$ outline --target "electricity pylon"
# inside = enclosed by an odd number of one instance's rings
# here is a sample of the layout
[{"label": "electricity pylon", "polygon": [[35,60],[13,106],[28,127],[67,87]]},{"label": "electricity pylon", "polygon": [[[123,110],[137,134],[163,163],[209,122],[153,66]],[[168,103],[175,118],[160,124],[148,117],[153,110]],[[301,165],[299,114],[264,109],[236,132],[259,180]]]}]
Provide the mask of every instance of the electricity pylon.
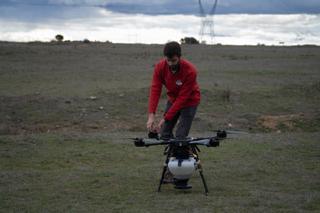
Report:
[{"label": "electricity pylon", "polygon": [[[211,45],[213,43],[215,35],[214,30],[214,15],[217,7],[218,1],[219,0],[212,0],[213,4],[210,11],[209,9],[208,13],[206,13],[206,11],[204,7],[204,5],[201,0],[198,0],[200,11],[201,22],[200,35],[200,42],[201,42],[205,41],[203,40],[205,36],[209,36],[211,41]],[[209,7],[208,4],[207,6]]]}]

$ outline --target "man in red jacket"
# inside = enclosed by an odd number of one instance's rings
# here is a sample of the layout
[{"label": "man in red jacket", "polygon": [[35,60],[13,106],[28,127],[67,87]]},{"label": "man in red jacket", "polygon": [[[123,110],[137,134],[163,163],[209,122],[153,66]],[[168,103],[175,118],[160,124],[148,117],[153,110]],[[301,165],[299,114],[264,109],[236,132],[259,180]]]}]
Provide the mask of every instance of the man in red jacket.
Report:
[{"label": "man in red jacket", "polygon": [[[164,48],[164,54],[165,58],[159,61],[155,66],[153,77],[150,89],[149,102],[149,112],[147,124],[147,127],[150,132],[156,132],[160,133],[161,137],[165,139],[174,138],[173,130],[179,118],[179,122],[176,131],[175,137],[181,139],[187,137],[198,106],[200,102],[200,90],[196,80],[197,74],[196,68],[188,61],[182,58],[181,57],[181,48],[178,42],[168,42]],[[168,100],[164,115],[158,125],[155,124],[155,115],[159,101],[162,89],[162,85],[166,86]]]}]

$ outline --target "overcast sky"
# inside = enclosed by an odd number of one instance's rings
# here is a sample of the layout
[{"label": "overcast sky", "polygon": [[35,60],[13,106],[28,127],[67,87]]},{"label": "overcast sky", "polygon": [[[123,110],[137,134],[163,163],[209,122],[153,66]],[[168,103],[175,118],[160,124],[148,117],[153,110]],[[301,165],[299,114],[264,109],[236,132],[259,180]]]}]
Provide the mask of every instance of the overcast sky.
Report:
[{"label": "overcast sky", "polygon": [[[200,22],[198,0],[122,0],[0,0],[0,40],[19,41],[30,41],[35,40],[50,41],[56,34],[60,33],[70,40],[81,40],[85,38],[102,41],[108,40],[116,42],[164,43],[169,40],[178,40],[185,36],[193,36],[199,39]],[[282,41],[289,45],[296,44],[320,44],[320,0],[307,0],[303,1],[291,0],[219,0],[216,12],[217,14],[214,19],[216,36],[215,43],[232,44],[255,44],[259,43],[272,44],[278,44]],[[202,0],[205,10],[209,11],[213,1]]]},{"label": "overcast sky", "polygon": [[[199,11],[198,0],[124,0],[1,0],[0,5],[4,6],[13,5],[49,5],[88,6],[98,6],[107,8],[109,10],[117,12],[152,14],[197,14]],[[217,13],[220,14],[233,13],[268,14],[272,14],[313,13],[320,13],[320,0],[219,0],[218,3]],[[201,0],[206,7],[210,7],[210,5],[215,0]]]}]

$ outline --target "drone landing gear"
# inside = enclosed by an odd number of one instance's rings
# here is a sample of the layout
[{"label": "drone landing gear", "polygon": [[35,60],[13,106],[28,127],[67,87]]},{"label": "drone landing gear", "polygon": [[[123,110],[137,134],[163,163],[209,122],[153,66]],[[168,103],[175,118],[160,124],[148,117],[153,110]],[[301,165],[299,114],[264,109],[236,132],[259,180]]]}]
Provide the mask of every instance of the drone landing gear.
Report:
[{"label": "drone landing gear", "polygon": [[162,191],[161,190],[161,186],[163,183],[164,176],[167,169],[167,165],[164,165],[164,167],[162,173],[162,174],[158,188],[158,192]]},{"label": "drone landing gear", "polygon": [[201,165],[199,157],[198,152],[200,152],[200,149],[196,146],[192,146],[191,148],[197,162],[199,173],[205,189],[205,195],[207,196],[209,192],[205,179],[203,173],[202,165]]},{"label": "drone landing gear", "polygon": [[199,169],[200,176],[202,180],[205,190],[205,192],[206,196],[207,196],[209,192],[208,189],[205,179],[203,173],[202,169],[203,168]]}]

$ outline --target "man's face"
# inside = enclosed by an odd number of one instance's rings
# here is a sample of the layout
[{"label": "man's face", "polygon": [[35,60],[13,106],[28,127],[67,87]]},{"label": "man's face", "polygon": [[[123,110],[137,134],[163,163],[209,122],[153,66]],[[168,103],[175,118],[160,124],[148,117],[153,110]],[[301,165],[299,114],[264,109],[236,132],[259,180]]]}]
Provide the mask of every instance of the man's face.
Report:
[{"label": "man's face", "polygon": [[177,72],[179,69],[179,60],[180,60],[178,56],[174,56],[171,58],[166,57],[167,64],[168,64],[170,68],[173,73]]},{"label": "man's face", "polygon": [[179,57],[178,56],[174,56],[171,58],[166,57],[166,60],[169,66],[177,65],[179,61]]}]

